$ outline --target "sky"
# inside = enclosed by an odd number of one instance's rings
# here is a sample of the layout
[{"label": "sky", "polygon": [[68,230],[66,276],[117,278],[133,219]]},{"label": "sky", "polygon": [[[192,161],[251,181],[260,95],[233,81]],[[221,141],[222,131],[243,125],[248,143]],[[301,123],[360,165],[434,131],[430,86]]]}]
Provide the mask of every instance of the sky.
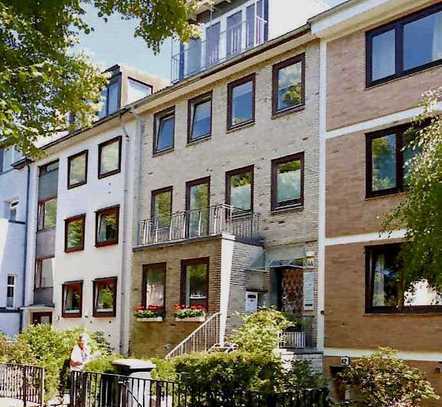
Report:
[{"label": "sky", "polygon": [[[161,50],[160,55],[154,55],[152,51],[148,48],[143,40],[139,38],[134,38],[135,22],[131,21],[123,21],[117,16],[111,16],[106,24],[103,19],[98,17],[96,12],[91,6],[87,11],[85,20],[96,30],[88,35],[81,35],[78,48],[88,54],[96,64],[98,64],[104,69],[119,63],[128,65],[143,71],[166,79],[170,79],[170,69],[171,47],[170,41],[166,41]],[[344,0],[323,0],[327,3],[333,6]]]}]

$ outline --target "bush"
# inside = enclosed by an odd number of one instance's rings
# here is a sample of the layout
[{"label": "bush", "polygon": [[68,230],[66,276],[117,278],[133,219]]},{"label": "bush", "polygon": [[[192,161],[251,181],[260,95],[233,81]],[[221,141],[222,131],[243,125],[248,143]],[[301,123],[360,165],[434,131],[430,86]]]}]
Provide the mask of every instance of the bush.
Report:
[{"label": "bush", "polygon": [[153,358],[149,360],[156,366],[152,372],[152,377],[154,380],[175,381],[176,379],[176,375],[175,364],[174,360],[170,360],[157,358]]},{"label": "bush", "polygon": [[103,355],[91,361],[86,364],[84,370],[90,372],[114,374],[118,373],[118,369],[111,363],[115,360],[121,358],[121,356],[115,354],[113,355]]},{"label": "bush", "polygon": [[301,391],[307,389],[312,389],[326,387],[327,385],[327,380],[322,374],[313,370],[311,366],[311,362],[306,360],[293,360],[290,365],[290,366],[284,373],[281,378],[281,384],[280,384],[282,391],[288,392],[293,391]]},{"label": "bush", "polygon": [[273,309],[263,309],[251,314],[242,315],[243,325],[232,334],[230,341],[238,345],[239,350],[252,353],[259,353],[271,355],[278,346],[280,334],[291,324],[285,316],[280,312]]},{"label": "bush", "polygon": [[376,352],[369,356],[358,359],[345,369],[341,376],[344,383],[351,386],[357,392],[357,397],[353,401],[353,405],[360,405],[370,407],[376,407],[380,406],[391,407],[409,407],[420,406],[423,400],[439,399],[430,384],[419,369],[413,368],[403,361],[397,358],[397,352],[388,348],[381,348]]}]

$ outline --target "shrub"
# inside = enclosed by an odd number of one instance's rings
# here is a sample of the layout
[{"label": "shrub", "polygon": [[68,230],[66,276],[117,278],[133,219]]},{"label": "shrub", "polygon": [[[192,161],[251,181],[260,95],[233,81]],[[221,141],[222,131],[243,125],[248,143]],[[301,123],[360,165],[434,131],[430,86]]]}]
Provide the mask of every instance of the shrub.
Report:
[{"label": "shrub", "polygon": [[278,346],[280,334],[291,324],[282,313],[273,309],[262,309],[252,314],[242,315],[243,325],[232,334],[230,341],[238,345],[239,350],[252,353],[261,353],[271,355]]},{"label": "shrub", "polygon": [[152,372],[152,377],[154,380],[175,381],[176,379],[176,375],[175,364],[174,360],[170,360],[157,358],[153,358],[149,360],[156,366]]},{"label": "shrub", "polygon": [[299,391],[307,389],[321,388],[327,386],[327,379],[320,373],[315,371],[312,367],[310,361],[306,360],[293,360],[288,368],[281,377],[280,382],[281,390],[286,392],[295,391]]},{"label": "shrub", "polygon": [[397,358],[397,352],[388,348],[380,348],[378,351],[369,356],[358,359],[345,369],[341,376],[344,383],[351,386],[356,390],[358,395],[357,399],[353,401],[354,405],[361,405],[369,407],[376,407],[380,406],[391,407],[411,407],[420,406],[423,400],[439,399],[431,385],[425,378],[419,369],[413,368],[403,361]]},{"label": "shrub", "polygon": [[118,369],[111,363],[115,360],[121,358],[121,356],[114,354],[112,355],[104,355],[97,358],[91,361],[86,364],[84,369],[85,371],[101,373],[115,374],[118,373]]}]

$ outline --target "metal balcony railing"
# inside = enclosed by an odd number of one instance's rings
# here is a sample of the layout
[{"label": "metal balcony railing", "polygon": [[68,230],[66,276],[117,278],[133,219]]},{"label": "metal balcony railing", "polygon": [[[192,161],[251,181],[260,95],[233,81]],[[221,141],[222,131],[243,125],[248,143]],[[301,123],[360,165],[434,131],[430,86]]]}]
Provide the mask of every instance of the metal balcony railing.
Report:
[{"label": "metal balcony railing", "polygon": [[220,32],[217,24],[210,27],[206,28],[206,37],[204,40],[198,39],[193,39],[187,44],[181,47],[179,52],[172,55],[171,62],[171,74],[172,82],[176,82],[206,70],[213,66],[223,62],[247,50],[255,47],[265,42],[266,38],[266,29],[267,21],[261,17],[257,16],[249,20],[230,27],[225,31]]},{"label": "metal balcony railing", "polygon": [[293,327],[290,327],[283,332],[280,336],[279,348],[286,349],[298,350],[307,349],[312,349],[316,348],[316,339],[314,335],[314,317],[308,317],[306,316],[301,319],[300,323]]},{"label": "metal balcony railing", "polygon": [[156,218],[144,220],[139,222],[138,246],[143,246],[176,241],[180,241],[194,238],[214,236],[224,233],[228,233],[233,235],[242,240],[251,241],[256,241],[260,239],[259,231],[260,227],[259,223],[259,215],[249,211],[245,211],[225,204],[221,204],[207,208],[177,212],[171,215],[170,218]]}]

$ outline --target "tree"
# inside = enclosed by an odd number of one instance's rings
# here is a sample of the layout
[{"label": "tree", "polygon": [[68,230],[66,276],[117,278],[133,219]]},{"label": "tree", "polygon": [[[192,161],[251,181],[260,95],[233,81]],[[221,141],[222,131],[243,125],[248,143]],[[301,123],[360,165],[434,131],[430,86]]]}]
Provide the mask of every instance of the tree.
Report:
[{"label": "tree", "polygon": [[396,351],[388,348],[381,348],[369,356],[363,357],[355,361],[341,373],[341,378],[345,384],[352,387],[356,394],[351,405],[357,406],[374,407],[382,406],[387,407],[416,407],[421,405],[422,401],[439,399],[430,384],[419,369],[411,367],[397,357]]},{"label": "tree", "polygon": [[413,127],[407,135],[410,140],[408,148],[414,150],[414,157],[407,164],[407,192],[400,204],[385,218],[384,227],[389,232],[406,227],[406,241],[403,245],[400,254],[401,261],[403,265],[402,280],[403,292],[410,290],[412,293],[416,282],[426,280],[438,293],[442,291],[442,162],[442,118],[434,109],[436,104],[442,97],[442,88],[427,92],[424,102],[424,112],[416,119]]},{"label": "tree", "polygon": [[38,150],[35,146],[35,141],[40,137],[51,136],[63,130],[73,130],[73,125],[69,125],[67,118],[69,113],[74,114],[76,121],[75,126],[85,127],[91,124],[99,107],[100,90],[106,85],[106,76],[83,54],[74,54],[71,48],[77,43],[80,32],[88,34],[94,28],[87,25],[83,19],[85,12],[83,6],[93,4],[101,17],[106,18],[115,13],[120,13],[123,19],[134,19],[139,22],[134,34],[144,39],[156,53],[164,40],[172,36],[176,36],[185,41],[195,34],[195,27],[188,22],[198,4],[198,0],[35,0],[31,1],[13,0],[0,0],[0,101],[0,149],[13,145],[26,155],[38,155]]}]

